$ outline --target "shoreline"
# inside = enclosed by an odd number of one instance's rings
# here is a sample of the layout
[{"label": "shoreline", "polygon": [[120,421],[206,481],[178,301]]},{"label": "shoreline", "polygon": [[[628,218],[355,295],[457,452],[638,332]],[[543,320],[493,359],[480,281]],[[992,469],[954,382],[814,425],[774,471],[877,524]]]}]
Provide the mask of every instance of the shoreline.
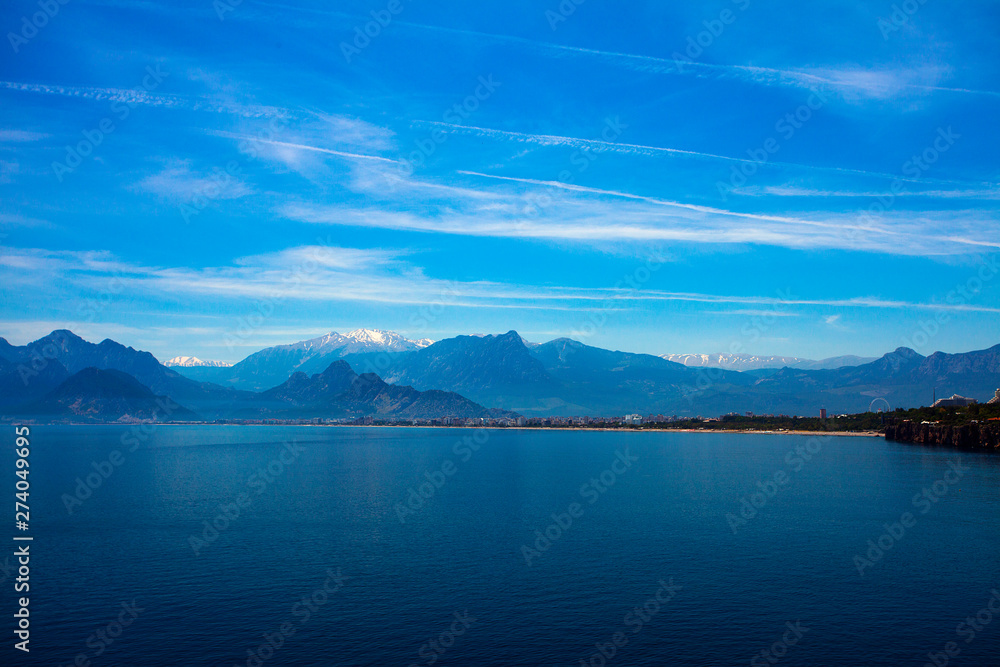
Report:
[{"label": "shoreline", "polygon": [[29,426],[87,426],[154,427],[216,426],[237,427],[260,426],[319,427],[328,428],[388,428],[411,429],[443,429],[456,430],[460,429],[510,431],[568,431],[593,432],[648,433],[752,434],[763,435],[796,435],[800,436],[819,435],[857,437],[884,437],[884,434],[876,431],[829,431],[785,430],[775,431],[732,429],[637,429],[582,427],[525,427],[413,425],[399,424],[375,424],[369,425],[347,424],[233,424],[215,423],[141,422],[119,423],[67,422],[69,423],[23,423]]}]

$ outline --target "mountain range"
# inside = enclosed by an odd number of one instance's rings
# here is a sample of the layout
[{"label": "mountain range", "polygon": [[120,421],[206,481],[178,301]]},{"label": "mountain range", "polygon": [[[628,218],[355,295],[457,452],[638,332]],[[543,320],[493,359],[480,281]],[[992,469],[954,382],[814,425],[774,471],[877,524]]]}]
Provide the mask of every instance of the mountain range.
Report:
[{"label": "mountain range", "polygon": [[262,391],[284,382],[295,372],[302,372],[309,375],[321,372],[333,362],[350,354],[361,354],[377,352],[407,352],[425,348],[433,342],[429,340],[409,340],[397,333],[374,329],[359,329],[343,334],[332,332],[323,336],[295,343],[267,348],[254,353],[228,368],[190,367],[181,372],[193,379],[227,385],[249,391]]},{"label": "mountain range", "polygon": [[167,397],[156,395],[130,375],[120,371],[90,367],[71,376],[42,398],[22,405],[16,414],[46,419],[55,419],[71,415],[78,420],[107,421],[109,416],[125,421],[146,420],[160,420],[193,421],[199,419],[196,414],[171,402]]},{"label": "mountain range", "polygon": [[812,360],[795,357],[777,356],[763,356],[744,354],[664,354],[661,358],[691,367],[719,368],[738,371],[790,368],[813,370],[835,369],[846,366],[856,366],[876,361],[871,357],[861,357],[850,355],[834,357],[821,360]]},{"label": "mountain range", "polygon": [[[937,353],[926,358],[904,347],[881,358],[844,356],[816,361],[794,357],[769,357],[746,355],[651,355],[605,350],[564,338],[540,344],[530,343],[513,331],[501,335],[459,336],[428,345],[379,349],[375,346],[336,352],[359,373],[375,373],[390,383],[409,385],[419,390],[437,389],[455,392],[483,405],[515,411],[527,416],[612,415],[627,413],[712,416],[732,412],[777,413],[811,415],[825,407],[829,412],[857,412],[866,410],[880,397],[894,407],[929,405],[935,395],[966,394],[986,400],[1000,384],[995,349],[952,355]],[[316,344],[312,340],[294,345],[262,350],[233,367],[252,366],[257,376],[284,381],[299,367],[297,358],[288,363],[281,352]]]},{"label": "mountain range", "polygon": [[357,374],[346,361],[337,360],[321,373],[310,376],[298,371],[283,384],[261,393],[242,410],[239,416],[287,418],[307,418],[319,415],[330,418],[354,418],[373,415],[384,418],[401,419],[425,418],[429,415],[446,416],[465,419],[483,417],[498,418],[518,416],[502,410],[488,410],[455,393],[436,390],[418,391],[411,387],[389,384],[373,373]]},{"label": "mountain range", "polygon": [[[705,365],[687,365],[652,355],[606,350],[563,337],[543,344],[528,343],[515,331],[497,335],[455,337],[436,342],[409,340],[397,334],[375,330],[359,330],[261,350],[231,367],[181,366],[166,368],[150,354],[107,340],[94,345],[63,329],[24,346],[13,346],[0,337],[0,414],[83,416],[96,419],[145,418],[159,401],[169,399],[198,417],[350,418],[368,416],[404,419],[459,417],[505,418],[517,413],[527,416],[612,416],[635,413],[711,417],[728,413],[814,415],[823,407],[831,413],[860,412],[883,400],[893,408],[929,405],[935,396],[960,394],[986,401],[1000,384],[1000,346],[959,354],[935,353],[926,357],[902,347],[873,361],[816,369],[809,364],[836,365],[833,360],[740,371]],[[221,383],[206,382],[190,373],[217,373]],[[702,360],[714,363],[737,363],[730,358]],[[132,378],[144,392],[118,374]],[[739,361],[756,365],[762,358]],[[839,361],[865,361],[854,356]]]},{"label": "mountain range", "polygon": [[[345,362],[333,363],[322,373],[313,376],[311,386],[305,373],[297,372],[281,386],[264,395],[187,378],[159,363],[152,355],[107,339],[95,345],[66,330],[58,330],[24,346],[14,346],[0,337],[0,415],[56,420],[109,421],[151,419],[184,421],[226,418],[261,418],[265,416],[328,417],[342,416],[429,419],[449,417],[492,418],[507,414],[502,411],[490,410],[449,392],[420,392],[408,387],[389,386],[375,375],[356,375]],[[323,382],[331,372],[340,377],[339,392],[322,391]],[[296,395],[290,387],[310,387]]]}]

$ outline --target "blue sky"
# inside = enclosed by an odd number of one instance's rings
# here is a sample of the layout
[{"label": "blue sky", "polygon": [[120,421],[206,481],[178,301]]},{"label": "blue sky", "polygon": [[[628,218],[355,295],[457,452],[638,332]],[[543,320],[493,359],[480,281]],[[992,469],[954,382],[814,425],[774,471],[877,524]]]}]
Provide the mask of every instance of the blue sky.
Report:
[{"label": "blue sky", "polygon": [[778,2],[416,2],[276,3],[230,0],[159,3],[70,1],[48,7],[17,0],[0,11],[0,261],[0,334],[19,344],[64,326],[95,340],[109,337],[166,358],[181,354],[234,361],[263,346],[361,327],[391,329],[418,339],[517,330],[531,341],[570,336],[603,347],[653,353],[733,351],[823,357],[849,353],[875,356],[905,344],[925,353],[986,348],[1000,342],[998,112],[1000,108],[1000,6],[985,2]]}]

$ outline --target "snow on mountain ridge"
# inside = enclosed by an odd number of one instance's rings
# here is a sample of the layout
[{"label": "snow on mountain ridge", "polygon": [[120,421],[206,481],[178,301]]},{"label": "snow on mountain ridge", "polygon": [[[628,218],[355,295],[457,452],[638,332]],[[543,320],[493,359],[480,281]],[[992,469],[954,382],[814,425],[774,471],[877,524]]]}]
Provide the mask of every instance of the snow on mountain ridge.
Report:
[{"label": "snow on mountain ridge", "polygon": [[667,354],[660,357],[690,367],[714,367],[740,371],[767,368],[781,368],[787,366],[791,367],[810,360],[793,357],[774,356],[768,357],[745,354]]},{"label": "snow on mountain ridge", "polygon": [[835,357],[818,361],[804,358],[780,356],[762,356],[747,354],[668,354],[660,355],[661,358],[691,367],[721,368],[726,370],[741,371],[765,369],[779,369],[785,367],[815,370],[822,369],[832,369],[847,366],[856,366],[875,360],[871,358],[849,356]]},{"label": "snow on mountain ridge", "polygon": [[295,343],[277,346],[271,349],[290,351],[302,350],[316,355],[341,351],[341,355],[362,352],[395,351],[408,351],[425,348],[434,342],[428,339],[410,340],[395,332],[376,329],[358,329],[342,334],[334,331],[319,337]]},{"label": "snow on mountain ridge", "polygon": [[233,365],[229,362],[209,360],[205,361],[193,356],[177,356],[163,363],[165,367],[229,367]]}]

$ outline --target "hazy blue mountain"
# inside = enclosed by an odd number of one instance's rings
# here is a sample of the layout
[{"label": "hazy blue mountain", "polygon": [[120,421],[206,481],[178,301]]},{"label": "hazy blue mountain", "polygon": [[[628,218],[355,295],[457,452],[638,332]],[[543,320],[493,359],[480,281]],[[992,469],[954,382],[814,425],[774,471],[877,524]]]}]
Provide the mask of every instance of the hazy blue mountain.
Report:
[{"label": "hazy blue mountain", "polygon": [[883,398],[893,407],[912,407],[931,404],[934,394],[940,397],[957,393],[984,401],[991,397],[1000,383],[1000,344],[989,349],[958,354],[935,353],[926,358],[911,349],[902,347],[871,363],[831,370],[811,371],[784,369],[758,382],[754,390],[784,405],[804,406],[799,410],[805,412],[823,407],[835,412],[856,412],[866,410],[875,398]]},{"label": "hazy blue mountain", "polygon": [[847,355],[818,360],[814,360],[785,356],[765,356],[746,354],[720,354],[672,354],[660,355],[661,358],[691,367],[719,368],[736,371],[751,371],[767,369],[795,368],[813,370],[832,369],[848,366],[856,366],[874,361],[875,358]]},{"label": "hazy blue mountain", "polygon": [[[686,397],[696,389],[700,371],[650,355],[608,351],[567,339],[529,346],[515,331],[504,334],[489,336],[462,336],[441,341],[421,350],[405,354],[374,357],[345,356],[358,371],[366,368],[378,371],[390,382],[409,384],[419,389],[434,388],[457,392],[477,402],[530,415],[598,415],[642,411],[670,413],[691,407]],[[717,385],[709,391],[716,393],[733,385],[749,386],[754,378],[726,371],[717,371]]]},{"label": "hazy blue mountain", "polygon": [[306,417],[340,418],[369,416],[392,419],[473,418],[512,416],[499,410],[490,410],[455,393],[433,390],[421,392],[411,387],[388,384],[373,373],[358,375],[346,361],[338,360],[321,373],[311,376],[298,372],[281,385],[260,394],[244,408],[241,414],[283,418]]},{"label": "hazy blue mountain", "polygon": [[332,332],[320,337],[291,344],[267,348],[250,355],[230,368],[176,367],[177,371],[189,378],[223,384],[250,391],[262,391],[284,382],[296,372],[302,372],[308,375],[322,372],[335,360],[352,355],[386,352],[400,353],[418,350],[432,343],[428,340],[409,340],[397,333],[374,329],[359,329],[343,334]]},{"label": "hazy blue mountain", "polygon": [[235,387],[228,382],[232,367],[213,367],[209,366],[179,367],[170,367],[170,369],[183,377],[199,383],[209,383],[227,387]]},{"label": "hazy blue mountain", "polygon": [[[11,406],[42,399],[74,374],[90,367],[127,373],[155,396],[165,396],[207,418],[260,413],[289,416],[388,416],[401,417],[487,416],[488,408],[508,410],[527,415],[575,415],[608,416],[632,413],[710,417],[731,412],[815,414],[823,407],[831,413],[864,411],[878,398],[897,408],[931,404],[934,395],[960,394],[986,401],[1000,385],[1000,347],[959,354],[935,353],[927,357],[903,347],[869,363],[816,370],[790,367],[737,372],[716,368],[686,366],[651,355],[605,350],[564,338],[541,344],[528,344],[515,332],[486,336],[459,336],[422,347],[402,345],[375,352],[367,339],[345,347],[340,340],[271,348],[249,357],[263,373],[271,363],[284,367],[293,362],[306,369],[332,355],[339,357],[314,374],[298,370],[261,394],[190,380],[159,364],[152,355],[106,340],[94,345],[67,331],[58,331],[25,346],[12,346],[0,338],[0,408],[9,414]],[[89,375],[72,386],[81,405],[94,404],[99,414],[105,399],[99,386],[89,400],[80,383],[89,378],[108,382],[107,378]]]},{"label": "hazy blue mountain", "polygon": [[405,382],[424,387],[443,386],[480,391],[496,391],[511,386],[550,385],[551,381],[542,364],[534,358],[518,334],[511,331],[501,335],[477,336],[461,336],[441,341],[414,353],[398,356],[398,363],[385,373],[385,377],[392,382]]},{"label": "hazy blue mountain", "polygon": [[17,357],[17,348],[9,343],[5,338],[0,337],[0,359],[11,361]]},{"label": "hazy blue mountain", "polygon": [[70,373],[57,360],[44,364],[38,364],[37,368],[33,368],[30,363],[23,363],[11,361],[5,356],[0,356],[0,408],[23,403],[40,398],[56,387],[69,377]]},{"label": "hazy blue mountain", "polygon": [[463,336],[438,342],[419,351],[395,355],[350,355],[345,358],[358,370],[376,370],[390,381],[410,384],[417,388],[456,391],[479,403],[511,410],[528,415],[610,415],[632,413],[712,416],[732,412],[815,414],[823,407],[832,413],[866,411],[875,398],[884,398],[894,407],[908,407],[931,403],[935,385],[939,396],[957,393],[987,399],[1000,383],[995,349],[958,355],[935,354],[926,358],[904,347],[877,359],[860,365],[842,365],[860,358],[827,360],[837,368],[815,370],[790,368],[738,372],[715,368],[685,366],[655,356],[605,350],[564,338],[528,347],[516,332],[495,336]]},{"label": "hazy blue mountain", "polygon": [[512,410],[517,412],[547,409],[562,401],[560,384],[548,374],[540,361],[532,356],[524,342],[515,331],[504,334],[484,336],[461,336],[440,341],[420,350],[402,354],[389,354],[345,357],[357,371],[375,371],[390,383],[410,385],[419,390],[439,389],[458,393],[480,404]]},{"label": "hazy blue mountain", "polygon": [[156,395],[130,375],[119,371],[89,367],[77,372],[43,397],[10,410],[12,414],[37,418],[100,421],[167,419],[171,420],[186,421],[200,419],[197,415],[164,397]]},{"label": "hazy blue mountain", "polygon": [[[338,361],[311,377],[300,371],[264,395],[187,379],[160,364],[152,355],[106,340],[96,345],[62,329],[22,347],[0,343],[0,412],[9,415],[24,415],[58,420],[67,418],[112,421],[120,419],[192,419],[196,411],[201,418],[281,416],[288,417],[346,417],[369,416],[400,418],[486,417],[506,415],[503,411],[489,410],[457,394],[438,390],[421,392],[411,387],[390,385],[374,374],[357,375],[345,361]],[[168,397],[177,406],[168,416],[161,405]],[[357,341],[353,349],[364,350],[369,340]],[[27,386],[21,376],[30,378]]]},{"label": "hazy blue mountain", "polygon": [[851,366],[857,366],[873,362],[878,358],[870,357],[863,357],[852,355],[843,355],[815,361],[809,360],[802,360],[794,366],[797,368],[808,370],[817,370],[834,369]]},{"label": "hazy blue mountain", "polygon": [[[242,398],[241,393],[231,388],[191,380],[162,365],[151,353],[127,347],[109,339],[95,345],[67,330],[57,330],[42,338],[22,346],[9,346],[0,352],[13,363],[43,377],[45,373],[58,373],[57,368],[61,366],[70,374],[89,368],[116,370],[130,375],[156,395],[168,396],[180,404],[201,414],[214,415],[229,409]],[[35,382],[36,376],[32,375],[29,382]]]},{"label": "hazy blue mountain", "polygon": [[[582,408],[586,414],[649,413],[681,413],[697,409],[690,397],[699,393],[699,387],[712,394],[750,386],[755,379],[742,373],[716,369],[709,373],[702,369],[695,369],[651,355],[606,350],[563,338],[531,348],[530,354],[541,362],[547,373],[561,385],[563,394],[577,415]],[[711,387],[705,386],[711,379]]]}]

